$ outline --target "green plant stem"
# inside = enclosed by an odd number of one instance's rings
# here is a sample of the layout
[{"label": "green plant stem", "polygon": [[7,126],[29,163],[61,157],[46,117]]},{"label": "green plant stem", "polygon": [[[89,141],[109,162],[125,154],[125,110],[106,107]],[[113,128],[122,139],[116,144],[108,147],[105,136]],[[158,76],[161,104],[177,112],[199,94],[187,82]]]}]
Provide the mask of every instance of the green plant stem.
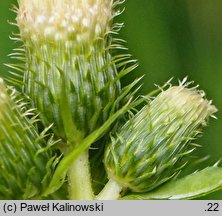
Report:
[{"label": "green plant stem", "polygon": [[94,198],[91,182],[90,168],[89,161],[88,149],[87,149],[73,162],[69,170],[68,177],[69,175],[69,198],[72,200],[93,200]]},{"label": "green plant stem", "polygon": [[101,192],[97,195],[96,199],[99,200],[116,200],[120,198],[120,194],[122,190],[122,186],[121,186],[115,181],[111,179],[110,179]]}]

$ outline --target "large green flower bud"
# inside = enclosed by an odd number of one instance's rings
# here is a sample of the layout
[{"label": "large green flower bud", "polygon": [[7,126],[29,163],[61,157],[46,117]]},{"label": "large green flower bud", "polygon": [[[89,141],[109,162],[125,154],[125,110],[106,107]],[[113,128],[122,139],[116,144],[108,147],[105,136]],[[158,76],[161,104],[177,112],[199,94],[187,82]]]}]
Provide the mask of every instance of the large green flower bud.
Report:
[{"label": "large green flower bud", "polygon": [[[24,107],[20,100],[16,97],[15,93],[11,90],[7,90],[3,83],[2,79],[0,79],[0,199],[25,199],[38,196],[46,187],[52,175],[51,171],[53,159],[49,151],[44,150],[45,141],[43,139],[37,132],[30,119],[26,116],[30,114],[30,110],[25,112]],[[8,91],[12,92],[8,95]]]},{"label": "large green flower bud", "polygon": [[199,134],[201,130],[206,124],[207,120],[217,109],[208,101],[204,97],[203,92],[198,92],[195,88],[189,89],[182,85],[171,87],[159,94],[156,98],[143,108],[129,120],[117,131],[116,135],[112,137],[111,142],[106,149],[104,162],[109,178],[115,181],[124,188],[128,188],[135,192],[145,192],[153,189],[165,182],[177,174],[182,168],[186,160],[181,159],[192,151],[191,141]]},{"label": "large green flower bud", "polygon": [[113,30],[111,24],[114,16],[113,7],[118,3],[111,0],[34,0],[19,0],[19,6],[17,18],[17,22],[20,29],[20,34],[25,46],[26,60],[26,70],[24,78],[24,91],[33,101],[33,106],[37,108],[40,112],[42,121],[47,125],[54,123],[53,129],[56,135],[75,144],[102,124],[118,106],[115,102],[120,92],[120,84],[115,64],[116,60],[111,57],[112,42],[110,34]]}]

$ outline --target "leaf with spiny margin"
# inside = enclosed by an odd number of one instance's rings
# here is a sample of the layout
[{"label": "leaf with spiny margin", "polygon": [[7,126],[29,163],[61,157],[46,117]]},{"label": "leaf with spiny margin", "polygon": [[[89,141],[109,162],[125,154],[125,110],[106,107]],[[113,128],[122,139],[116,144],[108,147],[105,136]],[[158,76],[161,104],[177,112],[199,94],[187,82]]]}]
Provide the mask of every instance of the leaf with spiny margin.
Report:
[{"label": "leaf with spiny margin", "polygon": [[192,199],[201,197],[206,195],[212,192],[222,189],[222,167],[212,166],[214,167],[208,167],[200,171],[193,173],[182,178],[181,179],[173,180],[154,190],[150,192],[146,193],[135,193],[124,196],[122,199],[127,200],[133,200],[137,199],[142,200],[161,200],[166,199],[173,200],[177,200]]},{"label": "leaf with spiny margin", "polygon": [[75,159],[83,152],[93,143],[103,135],[103,134],[118,117],[128,111],[133,105],[132,105],[129,100],[129,102],[114,114],[99,128],[86,137],[82,142],[81,145],[79,145],[71,151],[62,159],[58,165],[58,166],[49,185],[49,186],[43,195],[47,196],[53,193],[59,189],[63,184],[64,182],[69,168]]}]

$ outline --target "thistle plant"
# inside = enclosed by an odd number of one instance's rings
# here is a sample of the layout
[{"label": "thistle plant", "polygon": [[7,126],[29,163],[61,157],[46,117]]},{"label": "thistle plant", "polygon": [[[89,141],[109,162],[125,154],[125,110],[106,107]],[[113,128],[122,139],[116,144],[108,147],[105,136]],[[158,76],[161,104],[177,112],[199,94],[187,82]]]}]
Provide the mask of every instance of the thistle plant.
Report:
[{"label": "thistle plant", "polygon": [[[66,153],[76,146],[80,144],[83,139],[107,120],[110,115],[115,112],[119,105],[117,100],[121,90],[119,78],[117,75],[117,67],[114,62],[122,61],[126,56],[113,59],[111,55],[111,50],[113,46],[110,36],[112,18],[114,16],[112,8],[116,5],[111,1],[73,1],[53,1],[19,1],[19,6],[17,18],[17,22],[20,30],[21,38],[24,42],[24,50],[27,61],[25,67],[25,71],[23,75],[23,92],[31,98],[33,107],[35,107],[39,110],[41,120],[46,127],[53,123],[52,129],[56,137],[63,141],[60,147],[63,152]],[[83,162],[81,165],[76,161],[71,172],[75,181],[81,175],[77,173],[76,169],[83,171],[85,166],[88,167],[87,162]],[[79,158],[79,161],[88,160],[88,150]],[[86,170],[83,176],[85,182],[88,171]],[[92,193],[88,195],[91,197]]]},{"label": "thistle plant", "polygon": [[168,199],[173,196],[171,189],[187,181],[194,182],[209,172],[213,177],[211,188],[208,184],[209,179],[202,183],[197,190],[191,193],[189,188],[184,188],[175,192],[179,198],[190,198],[203,195],[221,188],[222,182],[221,174],[222,169],[216,166],[208,168],[182,178],[178,175],[183,172],[185,165],[190,161],[189,157],[197,147],[193,142],[202,132],[209,119],[218,110],[205,97],[204,93],[189,85],[185,80],[177,86],[171,86],[168,82],[162,87],[145,96],[138,96],[138,86],[139,78],[122,88],[121,79],[133,70],[137,65],[136,61],[124,51],[123,40],[116,38],[123,24],[116,23],[114,18],[121,13],[122,1],[116,0],[18,0],[18,6],[14,9],[17,14],[16,23],[20,32],[15,40],[22,42],[22,46],[15,49],[11,56],[19,60],[17,64],[8,65],[11,70],[5,78],[8,86],[0,83],[0,166],[1,170],[0,179],[0,194],[2,199],[43,199],[47,198],[88,200],[93,199],[142,199],[163,198]]}]

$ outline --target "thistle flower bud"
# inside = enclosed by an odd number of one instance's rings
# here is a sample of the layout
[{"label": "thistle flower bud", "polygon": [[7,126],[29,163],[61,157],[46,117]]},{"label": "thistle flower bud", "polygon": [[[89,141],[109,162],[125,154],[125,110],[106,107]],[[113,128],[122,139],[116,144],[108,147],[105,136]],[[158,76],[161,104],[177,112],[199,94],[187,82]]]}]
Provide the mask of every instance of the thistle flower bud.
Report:
[{"label": "thistle flower bud", "polygon": [[110,114],[117,109],[118,103],[115,102],[120,93],[120,83],[117,70],[115,63],[120,59],[111,57],[112,41],[109,34],[112,27],[111,24],[114,14],[113,10],[114,2],[109,0],[45,0],[20,0],[17,18],[17,22],[21,33],[21,37],[25,44],[26,66],[26,71],[24,75],[24,82],[23,91],[33,100],[33,107],[36,107],[40,113],[41,121],[47,126],[53,123],[53,130],[55,134],[66,142],[67,140],[74,145],[79,143],[86,136],[106,121]]},{"label": "thistle flower bud", "polygon": [[128,188],[132,191],[137,192],[143,192],[150,191],[174,176],[180,171],[186,162],[184,156],[192,152],[192,140],[198,135],[210,116],[218,110],[209,101],[204,98],[204,93],[198,91],[194,88],[189,89],[182,85],[171,87],[159,94],[156,98],[143,108],[119,129],[115,136],[112,137],[111,142],[106,148],[104,163],[109,177],[114,180],[124,188]]},{"label": "thistle flower bud", "polygon": [[9,96],[8,91],[3,83],[2,79],[0,79],[0,171],[0,199],[25,199],[40,195],[47,185],[52,174],[50,172],[52,160],[49,151],[44,151],[43,148],[46,143],[37,132],[32,123],[28,118],[29,111],[23,112],[24,108],[20,100],[16,103],[16,96],[13,91]]}]

